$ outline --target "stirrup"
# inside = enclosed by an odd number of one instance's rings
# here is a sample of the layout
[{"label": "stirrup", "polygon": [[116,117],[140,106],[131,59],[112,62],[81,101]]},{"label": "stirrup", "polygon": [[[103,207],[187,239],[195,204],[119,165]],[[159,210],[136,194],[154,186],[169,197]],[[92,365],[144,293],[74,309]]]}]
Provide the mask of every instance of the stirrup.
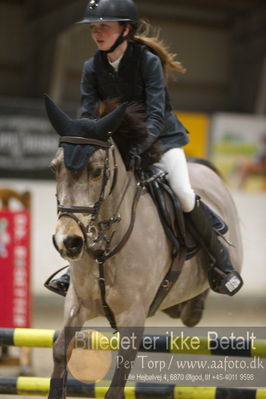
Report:
[{"label": "stirrup", "polygon": [[[232,270],[232,272],[226,273],[217,267],[213,267],[211,271],[209,273],[209,280],[210,286],[215,292],[228,295],[231,296],[235,295],[241,288],[243,285],[243,281],[240,275],[236,270]],[[216,277],[218,273],[220,278],[215,277],[212,272],[216,272]]]},{"label": "stirrup", "polygon": [[67,266],[64,266],[55,272],[45,281],[44,286],[46,288],[54,293],[55,293],[62,296],[66,296],[67,290],[59,289],[61,288],[56,288],[54,287],[50,284],[53,278],[59,273],[63,270],[69,268],[69,265],[65,265]]}]

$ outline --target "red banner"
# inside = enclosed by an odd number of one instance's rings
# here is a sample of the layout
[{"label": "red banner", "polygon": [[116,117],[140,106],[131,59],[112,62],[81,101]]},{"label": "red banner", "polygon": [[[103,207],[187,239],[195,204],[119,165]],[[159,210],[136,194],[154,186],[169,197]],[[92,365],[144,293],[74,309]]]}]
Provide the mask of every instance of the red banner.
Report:
[{"label": "red banner", "polygon": [[8,211],[0,211],[0,327],[13,328],[26,328],[30,327],[31,313],[30,276],[30,215],[28,211],[22,211],[12,212]]}]

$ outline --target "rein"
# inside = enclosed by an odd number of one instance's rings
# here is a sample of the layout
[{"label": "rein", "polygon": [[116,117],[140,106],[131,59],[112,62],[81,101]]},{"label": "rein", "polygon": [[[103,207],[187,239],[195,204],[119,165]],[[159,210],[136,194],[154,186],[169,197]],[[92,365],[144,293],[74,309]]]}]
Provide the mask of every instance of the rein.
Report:
[{"label": "rein", "polygon": [[[92,206],[67,206],[61,205],[58,200],[57,208],[58,214],[58,219],[64,216],[72,218],[78,225],[83,235],[87,253],[94,257],[99,267],[99,276],[98,280],[104,312],[112,328],[117,329],[114,315],[110,307],[106,301],[106,292],[104,270],[104,262],[119,252],[124,246],[128,240],[132,232],[134,226],[136,214],[136,208],[140,197],[144,187],[141,183],[137,184],[132,204],[130,222],[127,230],[118,244],[112,250],[110,248],[114,232],[109,239],[106,234],[113,224],[121,221],[119,210],[122,204],[128,189],[132,180],[133,174],[129,178],[126,184],[117,207],[112,217],[107,220],[98,221],[98,224],[101,228],[96,239],[94,239],[94,245],[98,242],[102,240],[106,242],[106,249],[94,250],[88,246],[88,234],[93,231],[97,231],[96,227],[90,223],[97,220],[101,206],[105,199],[105,189],[108,183],[110,177],[109,156],[109,151],[111,148],[114,162],[113,169],[114,173],[109,196],[116,185],[118,168],[115,155],[115,149],[111,139],[106,142],[98,140],[80,137],[73,137],[69,136],[60,138],[60,143],[91,145],[96,145],[105,150],[106,154],[104,162],[104,170],[99,199]],[[91,215],[90,221],[87,227],[84,224],[75,214],[83,213]]]}]

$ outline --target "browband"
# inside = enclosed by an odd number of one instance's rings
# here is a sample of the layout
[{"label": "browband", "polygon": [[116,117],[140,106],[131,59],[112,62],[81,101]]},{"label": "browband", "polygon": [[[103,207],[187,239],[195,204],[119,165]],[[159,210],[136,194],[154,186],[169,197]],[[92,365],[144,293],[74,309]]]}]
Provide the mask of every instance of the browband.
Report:
[{"label": "browband", "polygon": [[59,138],[59,143],[75,144],[88,145],[93,145],[98,146],[104,148],[108,148],[112,146],[113,145],[109,142],[99,140],[90,138],[79,137],[73,136],[63,136]]}]

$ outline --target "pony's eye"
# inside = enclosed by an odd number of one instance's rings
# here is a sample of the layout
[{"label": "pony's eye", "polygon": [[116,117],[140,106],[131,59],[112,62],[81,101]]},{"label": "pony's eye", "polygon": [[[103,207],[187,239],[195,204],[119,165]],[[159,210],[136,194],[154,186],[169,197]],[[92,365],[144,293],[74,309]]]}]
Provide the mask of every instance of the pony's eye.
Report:
[{"label": "pony's eye", "polygon": [[100,177],[102,173],[102,168],[100,167],[95,168],[92,172],[92,178],[95,179]]}]

